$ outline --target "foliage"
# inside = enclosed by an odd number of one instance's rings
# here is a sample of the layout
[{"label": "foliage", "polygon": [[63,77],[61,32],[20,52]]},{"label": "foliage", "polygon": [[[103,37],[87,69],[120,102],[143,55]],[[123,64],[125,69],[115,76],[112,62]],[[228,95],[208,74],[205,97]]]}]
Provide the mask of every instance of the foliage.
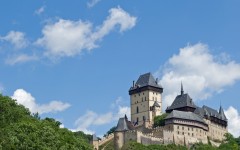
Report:
[{"label": "foliage", "polygon": [[240,148],[237,142],[237,139],[234,138],[233,135],[229,134],[231,133],[227,133],[223,136],[225,136],[225,140],[224,141],[219,147],[219,149],[224,150],[228,149],[231,150],[229,149],[234,150],[239,150]]},{"label": "foliage", "polygon": [[165,120],[164,120],[167,116],[169,114],[165,113],[159,116],[156,116],[154,119],[154,126],[153,124],[154,127],[163,126],[165,125]]},{"label": "foliage", "polygon": [[39,149],[50,150],[63,150],[67,149],[76,150],[90,150],[93,148],[89,144],[85,134],[77,134],[72,132],[65,128],[60,128],[61,123],[51,118],[40,119],[39,115],[35,114],[31,115],[30,111],[23,106],[17,104],[15,100],[13,100],[9,97],[0,95],[0,149],[11,149],[26,150],[24,149],[33,150]]},{"label": "foliage", "polygon": [[173,144],[165,145],[150,145],[146,146],[142,144],[135,142],[132,141],[127,143],[122,147],[122,150],[187,150],[187,147]]},{"label": "foliage", "polygon": [[116,126],[115,126],[111,128],[110,127],[109,132],[108,130],[106,134],[104,134],[104,138],[105,137],[110,134],[113,133],[114,133],[115,129],[116,131]]},{"label": "foliage", "polygon": [[197,143],[193,145],[190,149],[191,150],[217,150],[217,148],[212,146],[211,144],[209,144]]}]

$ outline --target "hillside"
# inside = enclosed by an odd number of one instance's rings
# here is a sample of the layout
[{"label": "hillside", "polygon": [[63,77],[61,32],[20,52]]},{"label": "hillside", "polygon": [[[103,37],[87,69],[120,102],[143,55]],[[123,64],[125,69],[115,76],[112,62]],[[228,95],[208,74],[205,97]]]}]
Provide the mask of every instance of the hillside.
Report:
[{"label": "hillside", "polygon": [[91,150],[92,146],[89,143],[90,135],[87,135],[82,132],[78,132],[74,133],[65,128],[60,128],[61,123],[51,118],[40,119],[40,117],[36,114],[32,115],[28,109],[23,106],[16,103],[16,101],[7,96],[0,95],[0,149],[6,150],[13,149],[24,150],[22,149],[34,150],[38,149],[39,150],[43,149],[48,150],[63,150],[67,149],[76,150]]}]

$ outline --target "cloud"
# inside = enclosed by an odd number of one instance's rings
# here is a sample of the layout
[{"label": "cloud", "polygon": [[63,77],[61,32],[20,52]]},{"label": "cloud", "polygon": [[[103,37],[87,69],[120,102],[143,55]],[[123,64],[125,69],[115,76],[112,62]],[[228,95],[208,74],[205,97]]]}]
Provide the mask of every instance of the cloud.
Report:
[{"label": "cloud", "polygon": [[99,41],[105,36],[111,32],[116,26],[120,26],[119,32],[123,32],[130,29],[134,27],[136,23],[136,17],[130,15],[125,11],[119,7],[117,8],[113,8],[109,10],[109,15],[102,25],[98,26],[94,29],[92,23],[88,21],[76,21],[60,19],[54,23],[50,23],[45,26],[42,31],[43,37],[38,39],[35,43],[45,48],[46,50],[45,55],[51,58],[71,57],[80,54],[84,49],[89,51],[99,46],[95,43]]},{"label": "cloud", "polygon": [[38,15],[42,14],[45,10],[45,6],[43,6],[41,7],[34,12],[34,13]]},{"label": "cloud", "polygon": [[180,94],[180,84],[182,80],[185,92],[188,92],[194,100],[202,100],[207,98],[211,96],[212,94],[222,92],[225,87],[232,85],[238,80],[240,79],[240,65],[232,60],[226,58],[226,53],[224,58],[222,55],[216,56],[211,54],[208,45],[200,43],[193,45],[188,45],[185,47],[180,49],[180,52],[169,59],[165,65],[163,71],[157,71],[156,76],[162,76],[160,82],[164,88],[163,107],[169,106],[177,95]]},{"label": "cloud", "polygon": [[4,91],[4,87],[0,82],[0,94]]},{"label": "cloud", "polygon": [[0,41],[4,41],[9,42],[14,45],[15,48],[17,49],[21,49],[27,47],[28,43],[29,43],[27,39],[25,37],[25,33],[17,31],[10,31],[6,36],[2,37],[0,35]]},{"label": "cloud", "polygon": [[39,59],[36,55],[32,55],[32,56],[25,54],[19,54],[21,55],[16,55],[12,57],[7,58],[5,61],[6,64],[13,65],[21,63],[23,63],[31,61],[35,61]]},{"label": "cloud", "polygon": [[87,6],[90,8],[94,6],[102,0],[90,0],[87,2]]},{"label": "cloud", "polygon": [[70,107],[70,104],[61,102],[62,101],[51,101],[51,102],[47,104],[43,104],[41,105],[36,103],[35,98],[29,93],[22,89],[17,89],[14,93],[12,97],[13,99],[17,100],[17,103],[21,104],[30,110],[31,113],[36,113],[38,112],[39,114],[50,113],[59,112],[64,110]]},{"label": "cloud", "polygon": [[[114,108],[112,104],[111,106],[111,110],[108,112],[101,114],[98,113],[90,110],[88,111],[83,115],[78,118],[75,122],[76,129],[72,129],[72,131],[82,131],[88,134],[92,134],[95,132],[91,130],[88,129],[91,128],[93,126],[97,126],[104,125],[115,122],[121,117],[124,117],[125,113],[129,118],[130,114],[130,108],[126,106],[122,106],[119,104],[121,97],[120,97],[115,100]],[[118,104],[120,105],[115,105]],[[116,110],[118,111],[113,111]],[[116,108],[118,109],[115,109]]]},{"label": "cloud", "polygon": [[234,137],[239,137],[240,135],[240,115],[238,111],[234,107],[230,106],[226,111],[225,109],[225,114],[228,119],[228,131],[232,134],[233,134]]}]

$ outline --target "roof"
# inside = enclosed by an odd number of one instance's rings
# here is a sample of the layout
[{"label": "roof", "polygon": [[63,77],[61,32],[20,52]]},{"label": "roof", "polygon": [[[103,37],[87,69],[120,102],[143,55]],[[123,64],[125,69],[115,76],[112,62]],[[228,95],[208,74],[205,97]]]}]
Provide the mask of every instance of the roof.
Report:
[{"label": "roof", "polygon": [[225,116],[223,108],[220,106],[219,111],[219,112],[221,119],[226,120],[227,120],[226,116]]},{"label": "roof", "polygon": [[135,87],[131,87],[130,90],[132,90],[143,87],[149,86],[157,88],[162,88],[162,86],[158,84],[158,81],[156,80],[155,79],[151,73],[150,72],[142,75],[140,75],[140,76],[134,86]]},{"label": "roof", "polygon": [[153,105],[153,106],[158,107],[160,107],[159,103],[156,101],[155,101]]},{"label": "roof", "polygon": [[165,120],[175,118],[189,120],[196,121],[206,124],[204,120],[199,116],[196,114],[192,112],[187,112],[183,111],[173,110],[165,119]]},{"label": "roof", "polygon": [[199,107],[197,107],[194,112],[196,114],[203,118],[205,116],[203,115],[207,115],[206,114],[203,108]]},{"label": "roof", "polygon": [[214,109],[204,105],[202,108],[205,110],[206,115],[218,118],[219,119],[227,121],[227,119],[221,106],[218,113],[218,111]]},{"label": "roof", "polygon": [[167,110],[173,110],[179,108],[185,107],[189,107],[196,108],[196,106],[192,100],[192,98],[187,94],[183,94],[182,92],[182,94],[177,96],[173,102],[171,106],[167,107],[166,111]]},{"label": "roof", "polygon": [[115,131],[123,131],[132,130],[134,128],[130,121],[128,121],[127,116],[126,118],[126,114],[125,117],[121,118],[120,117]]}]

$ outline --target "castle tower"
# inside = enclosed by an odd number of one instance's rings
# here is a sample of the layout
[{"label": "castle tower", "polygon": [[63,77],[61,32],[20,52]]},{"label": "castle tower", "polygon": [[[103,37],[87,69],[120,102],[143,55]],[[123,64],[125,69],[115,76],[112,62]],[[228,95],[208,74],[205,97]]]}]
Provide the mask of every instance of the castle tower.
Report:
[{"label": "castle tower", "polygon": [[143,124],[144,120],[146,122],[152,123],[155,116],[157,115],[161,115],[162,113],[162,96],[163,88],[158,84],[158,80],[157,79],[155,80],[151,73],[148,73],[141,75],[138,79],[136,83],[133,80],[133,84],[129,91],[130,98],[131,112],[131,122],[135,125],[139,125]]}]

